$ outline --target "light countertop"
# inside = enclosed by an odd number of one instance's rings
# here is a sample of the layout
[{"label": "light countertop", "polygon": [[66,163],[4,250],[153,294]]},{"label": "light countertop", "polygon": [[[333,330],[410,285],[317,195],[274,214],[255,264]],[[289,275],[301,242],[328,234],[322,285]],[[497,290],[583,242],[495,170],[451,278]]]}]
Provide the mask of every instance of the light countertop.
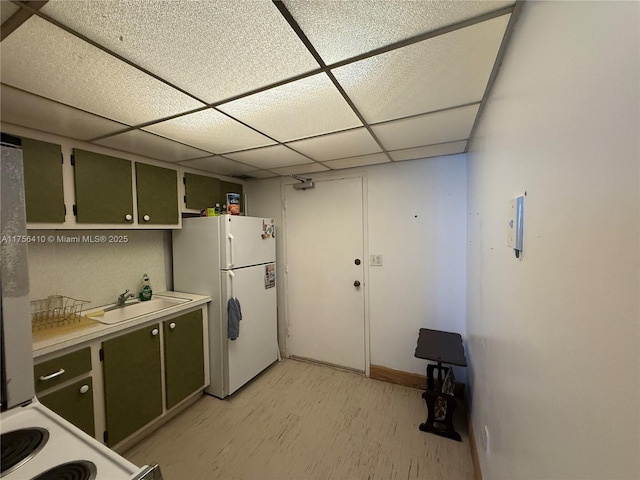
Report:
[{"label": "light countertop", "polygon": [[[172,315],[178,314],[199,307],[211,301],[211,297],[183,292],[169,291],[154,293],[154,297],[169,297],[186,299],[190,300],[182,303],[150,313],[138,316],[116,324],[108,325],[97,322],[92,325],[72,330],[61,330],[60,335],[50,334],[43,338],[33,342],[33,355],[34,359],[44,355],[124,330]],[[88,310],[88,312],[100,310],[99,307]]]}]

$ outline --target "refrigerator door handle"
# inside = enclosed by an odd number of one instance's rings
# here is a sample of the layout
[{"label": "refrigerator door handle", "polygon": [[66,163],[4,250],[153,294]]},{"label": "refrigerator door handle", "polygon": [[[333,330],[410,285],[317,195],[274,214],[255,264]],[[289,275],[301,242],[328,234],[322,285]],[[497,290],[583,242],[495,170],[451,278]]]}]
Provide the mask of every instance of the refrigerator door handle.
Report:
[{"label": "refrigerator door handle", "polygon": [[234,266],[235,255],[234,242],[234,236],[230,233],[229,232],[228,237],[230,245],[230,262],[228,266],[228,268],[230,268]]},{"label": "refrigerator door handle", "polygon": [[232,271],[228,271],[227,274],[228,272],[230,283],[229,281],[230,289],[230,298],[235,298],[234,291],[234,284],[233,279],[235,276],[234,272]]}]

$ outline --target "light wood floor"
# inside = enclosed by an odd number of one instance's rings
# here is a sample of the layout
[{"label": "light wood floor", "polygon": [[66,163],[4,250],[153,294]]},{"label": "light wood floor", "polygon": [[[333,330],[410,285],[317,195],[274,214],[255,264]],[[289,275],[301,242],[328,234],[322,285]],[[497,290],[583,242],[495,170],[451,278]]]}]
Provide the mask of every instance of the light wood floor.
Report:
[{"label": "light wood floor", "polygon": [[426,419],[426,407],[419,390],[370,379],[360,375],[329,367],[289,359],[275,364],[231,397],[221,400],[207,395],[123,455],[137,465],[159,463],[165,480],[231,479],[318,480],[430,479],[473,480],[473,469],[463,411],[457,411],[457,428],[464,440],[457,442],[419,431],[418,425]]}]

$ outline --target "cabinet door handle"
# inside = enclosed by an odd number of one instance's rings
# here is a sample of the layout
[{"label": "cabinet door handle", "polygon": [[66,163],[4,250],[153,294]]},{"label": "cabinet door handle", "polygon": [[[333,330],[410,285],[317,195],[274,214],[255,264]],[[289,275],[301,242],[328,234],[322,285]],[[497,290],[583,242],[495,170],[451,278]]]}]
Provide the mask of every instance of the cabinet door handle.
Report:
[{"label": "cabinet door handle", "polygon": [[66,371],[62,368],[61,367],[58,371],[53,373],[49,375],[44,376],[44,375],[39,377],[39,380],[44,381],[50,380],[64,374],[65,372]]},{"label": "cabinet door handle", "polygon": [[146,222],[150,220],[150,216],[148,215],[144,215],[143,218],[144,221]]},{"label": "cabinet door handle", "polygon": [[127,221],[131,221],[133,217],[132,216],[131,214],[126,214],[125,216],[125,220]]},{"label": "cabinet door handle", "polygon": [[175,329],[176,325],[175,322],[171,322],[169,326],[169,327],[171,330]]},{"label": "cabinet door handle", "polygon": [[80,393],[83,394],[87,393],[89,390],[89,386],[85,384],[80,389]]},{"label": "cabinet door handle", "polygon": [[154,328],[151,332],[152,335],[154,336],[158,335],[159,331],[157,328]]}]

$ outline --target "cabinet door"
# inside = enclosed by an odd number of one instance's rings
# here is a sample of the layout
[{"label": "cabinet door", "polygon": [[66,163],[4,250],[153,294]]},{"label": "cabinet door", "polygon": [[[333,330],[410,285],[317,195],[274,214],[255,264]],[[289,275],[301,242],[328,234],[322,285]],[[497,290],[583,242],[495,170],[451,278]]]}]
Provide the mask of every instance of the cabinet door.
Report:
[{"label": "cabinet door", "polygon": [[216,203],[224,204],[220,201],[220,180],[216,178],[193,174],[185,173],[185,186],[186,208],[195,209],[214,208]]},{"label": "cabinet door", "polygon": [[76,213],[76,222],[83,223],[131,224],[133,217],[133,195],[131,162],[127,160],[77,149],[74,149],[74,166]]},{"label": "cabinet door", "polygon": [[151,224],[156,225],[160,224],[171,225],[178,224],[178,204],[177,181],[177,171],[170,169],[140,163],[136,163],[136,177],[138,220],[139,224]]},{"label": "cabinet door", "polygon": [[224,181],[220,180],[220,197],[221,201],[219,203],[222,205],[228,204],[227,203],[226,193],[238,193],[240,196],[240,211],[244,213],[243,196],[243,185]]},{"label": "cabinet door", "polygon": [[92,381],[91,377],[88,377],[51,393],[43,395],[38,397],[41,403],[91,436],[95,438],[93,395]]},{"label": "cabinet door", "polygon": [[103,342],[103,364],[107,436],[106,441],[107,445],[112,446],[118,443],[162,414],[161,366],[159,325],[155,324]]},{"label": "cabinet door", "polygon": [[166,402],[167,409],[171,408],[188,396],[204,386],[204,360],[202,310],[197,310],[164,322],[163,322],[165,349],[164,348],[165,360]]},{"label": "cabinet door", "polygon": [[58,223],[63,223],[65,219],[65,210],[63,188],[62,155],[60,145],[26,138],[22,138],[23,163],[24,175],[26,211],[27,222]]}]

